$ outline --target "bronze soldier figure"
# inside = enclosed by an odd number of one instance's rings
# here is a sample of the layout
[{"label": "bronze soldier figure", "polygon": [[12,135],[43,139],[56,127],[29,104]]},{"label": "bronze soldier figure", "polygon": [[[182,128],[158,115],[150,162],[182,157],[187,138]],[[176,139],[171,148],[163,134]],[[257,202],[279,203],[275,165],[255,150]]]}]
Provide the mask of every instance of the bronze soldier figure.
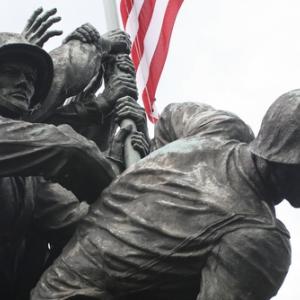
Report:
[{"label": "bronze soldier figure", "polygon": [[[16,284],[22,267],[23,255],[26,248],[27,235],[33,227],[43,232],[46,241],[53,243],[63,244],[68,238],[78,220],[87,213],[89,206],[85,203],[80,204],[77,199],[92,202],[102,190],[106,186],[110,183],[118,171],[113,162],[105,157],[95,144],[78,134],[67,125],[57,126],[30,122],[22,120],[27,116],[28,109],[44,101],[50,89],[53,75],[53,66],[51,57],[40,47],[30,44],[20,35],[12,33],[0,33],[0,42],[0,158],[0,190],[2,201],[0,235],[1,240],[0,255],[0,289],[1,297],[13,300],[17,292]],[[71,84],[67,81],[72,79],[72,74],[60,77],[59,88],[64,92],[64,84]],[[71,40],[62,46],[55,54],[61,53],[72,44],[81,42]],[[67,69],[62,62],[55,68],[56,72]],[[72,70],[76,70],[76,61],[72,60]],[[124,133],[117,143],[123,143]],[[85,49],[85,45],[81,45],[80,49]],[[71,61],[64,56],[66,62]],[[53,182],[59,182],[61,186]],[[66,190],[63,186],[71,191]]]},{"label": "bronze soldier figure", "polygon": [[255,140],[251,130],[243,121],[233,114],[215,109],[208,105],[192,103],[172,104],[165,108],[156,126],[152,153],[129,168],[110,184],[91,207],[87,216],[80,222],[74,235],[54,264],[45,272],[32,293],[32,300],[101,299],[143,299],[253,300],[268,300],[276,294],[288,271],[290,260],[289,232],[275,216],[275,205],[285,198],[295,207],[299,207],[300,156],[298,151],[300,132],[300,91],[294,91],[283,96],[273,104],[265,116],[260,133]]}]

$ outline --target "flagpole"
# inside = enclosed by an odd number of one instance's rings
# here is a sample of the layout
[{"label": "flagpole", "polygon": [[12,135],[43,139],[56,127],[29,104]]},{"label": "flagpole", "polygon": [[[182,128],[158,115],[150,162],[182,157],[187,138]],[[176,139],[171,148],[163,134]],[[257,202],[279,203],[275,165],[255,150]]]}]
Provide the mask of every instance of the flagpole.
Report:
[{"label": "flagpole", "polygon": [[[108,31],[116,29],[120,29],[120,25],[118,11],[117,7],[116,2],[115,0],[103,0],[107,29]],[[131,142],[131,133],[126,140],[125,142],[124,149],[124,159],[126,166],[126,168],[140,160],[141,157],[139,153],[133,149]],[[134,122],[129,119],[125,119],[121,122],[120,127],[122,128],[127,127],[128,125],[132,125],[133,131],[136,131],[136,126]],[[115,71],[113,71],[117,74],[121,72],[120,71],[115,65],[114,67]]]},{"label": "flagpole", "polygon": [[107,29],[108,31],[116,29],[120,29],[120,24],[119,20],[117,7],[116,2],[115,0],[102,0],[103,2],[105,14]]}]

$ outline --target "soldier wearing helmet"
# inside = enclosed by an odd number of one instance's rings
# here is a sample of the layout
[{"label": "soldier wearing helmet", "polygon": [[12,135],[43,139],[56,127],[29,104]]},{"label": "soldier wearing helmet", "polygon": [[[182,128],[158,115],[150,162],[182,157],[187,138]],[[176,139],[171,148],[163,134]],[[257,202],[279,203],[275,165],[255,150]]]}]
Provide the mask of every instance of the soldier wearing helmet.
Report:
[{"label": "soldier wearing helmet", "polygon": [[[48,53],[38,46],[28,43],[21,35],[13,33],[0,33],[0,170],[0,192],[1,202],[0,225],[0,295],[6,299],[25,299],[24,293],[20,295],[18,288],[20,281],[19,275],[24,265],[24,255],[28,246],[28,235],[31,231],[33,226],[40,231],[46,243],[51,243],[55,246],[56,242],[62,245],[69,236],[78,220],[87,213],[88,206],[84,201],[81,205],[77,200],[93,201],[104,187],[116,176],[110,161],[106,159],[95,144],[79,135],[67,125],[57,126],[23,121],[29,109],[39,103],[43,104],[50,89],[53,78],[53,65],[52,60]],[[31,277],[36,270],[33,261],[29,273],[24,277]],[[74,43],[81,43],[77,39]],[[61,63],[59,67],[65,68]],[[67,187],[69,191],[61,186]]]},{"label": "soldier wearing helmet", "polygon": [[265,117],[259,134],[255,139],[251,130],[243,121],[233,114],[215,109],[207,105],[194,103],[178,103],[167,105],[156,125],[152,153],[125,171],[106,189],[92,206],[87,216],[80,222],[74,235],[56,261],[43,275],[32,293],[32,300],[61,299],[146,299],[249,300],[267,300],[276,295],[288,271],[291,260],[289,233],[283,224],[276,218],[275,206],[285,198],[295,207],[300,207],[300,150],[300,91],[296,90],[281,96],[270,108]]}]

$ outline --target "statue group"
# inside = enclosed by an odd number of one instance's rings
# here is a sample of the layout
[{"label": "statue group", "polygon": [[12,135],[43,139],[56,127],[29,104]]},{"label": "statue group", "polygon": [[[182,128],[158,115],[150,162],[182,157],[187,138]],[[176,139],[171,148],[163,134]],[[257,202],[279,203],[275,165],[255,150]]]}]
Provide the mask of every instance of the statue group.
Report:
[{"label": "statue group", "polygon": [[[90,23],[83,25],[67,36],[60,47],[48,53],[41,48],[48,39],[62,32],[49,29],[60,20],[55,9],[44,12],[39,8],[32,15],[22,33],[0,33],[0,190],[2,204],[0,223],[0,287],[1,299],[34,300],[109,299],[170,300],[267,300],[276,295],[288,271],[291,254],[288,231],[276,217],[275,206],[285,198],[295,207],[300,207],[300,90],[294,90],[278,98],[271,106],[264,117],[259,135],[255,137],[247,124],[234,114],[215,109],[208,105],[192,102],[169,104],[162,113],[155,127],[154,137],[150,142],[144,110],[136,103],[137,93],[134,68],[130,58],[130,40],[127,34],[118,30],[101,35]],[[103,82],[104,89],[98,92]]]}]

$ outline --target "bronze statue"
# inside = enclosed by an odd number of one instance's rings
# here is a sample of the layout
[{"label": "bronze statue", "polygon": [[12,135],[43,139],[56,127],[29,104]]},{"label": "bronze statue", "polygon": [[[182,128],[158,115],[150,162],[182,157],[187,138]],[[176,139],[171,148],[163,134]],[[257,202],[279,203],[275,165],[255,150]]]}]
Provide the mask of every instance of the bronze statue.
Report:
[{"label": "bronze statue", "polygon": [[294,206],[299,207],[299,157],[298,152],[300,92],[295,91],[283,96],[272,105],[263,121],[261,131],[256,139],[248,126],[234,114],[214,109],[208,105],[192,103],[170,104],[163,112],[156,126],[152,153],[125,171],[106,188],[97,201],[92,205],[88,214],[80,223],[73,237],[53,265],[44,273],[32,294],[32,300],[55,299],[162,299],[235,300],[239,299],[266,300],[274,296],[282,284],[290,265],[290,247],[288,231],[275,215],[275,205],[285,198]]},{"label": "bronze statue", "polygon": [[[299,207],[299,157],[298,152],[300,92],[296,90],[282,96],[271,107],[264,118],[259,136],[255,139],[250,128],[234,114],[217,110],[208,105],[193,103],[170,104],[163,112],[156,126],[152,149],[152,153],[122,172],[126,163],[123,150],[125,139],[132,130],[132,126],[126,126],[108,143],[106,138],[96,144],[86,139],[67,125],[53,126],[42,122],[61,124],[65,122],[54,120],[58,115],[72,113],[81,132],[88,122],[95,123],[116,110],[116,121],[121,124],[123,119],[133,118],[139,131],[146,132],[144,115],[135,103],[136,89],[132,65],[127,56],[117,56],[115,49],[129,49],[126,36],[120,41],[118,32],[110,35],[118,41],[103,38],[89,23],[81,26],[68,36],[61,47],[48,54],[40,48],[47,39],[61,32],[47,30],[60,19],[54,16],[55,10],[43,14],[37,10],[22,34],[0,33],[0,192],[2,196],[0,264],[0,295],[7,299],[21,298],[16,291],[30,232],[39,229],[51,246],[61,248],[73,234],[60,256],[44,273],[31,295],[32,300],[57,299],[132,299],[267,300],[276,294],[288,270],[290,259],[289,233],[282,223],[276,219],[275,206],[285,198],[295,207]],[[114,62],[105,62],[115,70],[117,63],[127,76],[116,71],[106,73],[104,93],[98,97],[93,96],[101,81],[104,57],[114,56]],[[143,134],[135,134],[131,141],[143,157],[147,153],[148,143]],[[66,98],[78,95],[68,108],[62,106]],[[86,123],[77,123],[81,108]],[[98,147],[108,149],[107,157]],[[30,44],[24,37],[38,46]]]},{"label": "bronze statue", "polygon": [[[85,51],[79,51],[77,45],[65,47],[63,46],[50,52],[54,61],[55,79],[48,96],[42,108],[31,111],[29,120],[53,124],[55,125],[68,124],[75,130],[87,138],[93,140],[102,151],[107,151],[110,145],[119,112],[117,108],[116,101],[122,102],[122,118],[126,118],[124,114],[129,114],[134,122],[141,125],[143,132],[147,134],[146,122],[144,110],[132,99],[137,99],[137,90],[133,63],[127,54],[130,50],[130,40],[128,35],[120,30],[113,30],[100,37],[96,29],[91,24],[84,24],[66,38],[65,43],[74,39],[84,42]],[[60,21],[60,17],[55,17],[56,9],[49,10],[42,14],[43,9],[39,8],[33,14],[25,27],[22,34],[30,42],[42,46],[45,41],[54,36],[63,32],[49,29],[52,25]],[[67,62],[69,55],[72,60],[81,60],[80,80],[75,78],[71,68],[72,64]],[[95,51],[92,41],[94,37],[98,38],[103,46],[99,47],[99,51]],[[108,70],[113,63],[122,72],[117,74],[109,74]],[[105,87],[102,93],[95,95],[101,85],[103,75],[105,79]],[[65,86],[66,81],[74,83],[76,88],[71,89]],[[66,106],[64,103],[66,98],[75,95]],[[67,67],[61,68],[62,59],[67,61],[63,64]],[[100,69],[98,55],[101,54],[101,64]],[[68,79],[69,73],[73,76],[72,80]],[[84,78],[84,84],[80,84]],[[66,51],[71,52],[66,55]],[[89,78],[91,82],[87,84]],[[78,72],[78,63],[76,67]]]},{"label": "bronze statue", "polygon": [[[44,246],[50,243],[52,247],[62,247],[70,237],[79,219],[85,215],[89,208],[86,202],[79,203],[78,199],[82,201],[92,202],[116,175],[120,168],[115,166],[114,157],[120,157],[124,140],[130,132],[129,128],[122,130],[115,139],[109,158],[104,155],[95,144],[78,134],[68,125],[57,126],[35,123],[54,111],[57,104],[82,90],[98,71],[102,57],[101,49],[111,50],[114,44],[104,40],[92,26],[84,25],[73,32],[59,49],[54,50],[51,56],[41,48],[28,42],[23,35],[12,33],[0,33],[0,149],[0,192],[2,196],[1,221],[0,272],[0,296],[6,299],[25,299],[28,286],[22,284],[21,292],[18,288],[21,280],[27,277],[36,277],[35,271],[41,272],[35,268],[43,267],[43,261],[36,263],[41,258],[36,256],[29,268],[24,258],[28,253],[28,243],[32,242],[30,236],[33,230],[40,231],[45,241]],[[40,45],[55,33],[47,32],[48,27],[40,23],[36,43]],[[46,13],[44,18],[47,24],[53,23],[49,18],[53,13]],[[28,113],[30,108],[36,108],[33,113]],[[86,40],[82,40],[81,30]],[[82,79],[77,75],[81,72]],[[52,58],[55,62],[53,69]],[[36,254],[41,253],[36,249]],[[40,249],[42,254],[44,249]]]}]

